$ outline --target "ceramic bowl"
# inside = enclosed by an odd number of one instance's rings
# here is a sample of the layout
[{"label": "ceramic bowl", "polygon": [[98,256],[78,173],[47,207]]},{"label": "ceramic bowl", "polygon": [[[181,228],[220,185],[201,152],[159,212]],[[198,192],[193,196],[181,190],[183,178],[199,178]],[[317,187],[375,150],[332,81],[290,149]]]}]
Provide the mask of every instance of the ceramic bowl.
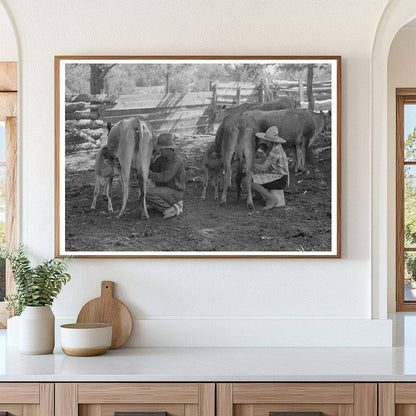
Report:
[{"label": "ceramic bowl", "polygon": [[61,347],[64,353],[71,356],[91,356],[103,354],[110,348],[112,339],[112,327],[110,324],[102,323],[73,323],[69,324],[61,325],[60,330]]}]

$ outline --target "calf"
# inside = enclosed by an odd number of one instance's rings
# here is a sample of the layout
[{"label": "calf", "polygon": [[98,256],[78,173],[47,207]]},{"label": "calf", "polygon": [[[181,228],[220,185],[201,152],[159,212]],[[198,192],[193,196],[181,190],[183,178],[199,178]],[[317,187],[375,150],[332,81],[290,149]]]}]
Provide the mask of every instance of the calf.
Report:
[{"label": "calf", "polygon": [[201,199],[206,200],[206,192],[210,178],[214,186],[214,198],[218,201],[218,191],[222,170],[222,164],[221,157],[220,153],[217,148],[216,143],[212,143],[207,149],[204,155],[203,163],[204,173],[204,181],[202,194]]},{"label": "calf", "polygon": [[113,212],[111,197],[111,188],[114,175],[114,160],[106,146],[99,150],[96,157],[95,166],[95,172],[96,176],[95,180],[94,195],[93,201],[91,205],[91,209],[95,210],[97,198],[100,190],[101,185],[103,188],[103,195],[106,195],[108,203],[108,211]]}]

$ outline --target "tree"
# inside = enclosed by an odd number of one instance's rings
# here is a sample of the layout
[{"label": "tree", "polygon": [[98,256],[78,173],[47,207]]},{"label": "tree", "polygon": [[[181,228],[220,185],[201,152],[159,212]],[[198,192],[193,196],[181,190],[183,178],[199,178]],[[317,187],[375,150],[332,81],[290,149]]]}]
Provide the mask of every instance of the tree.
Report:
[{"label": "tree", "polygon": [[[413,170],[413,166],[406,166],[405,169],[404,194],[405,208],[405,245],[416,245],[416,178]],[[415,160],[416,152],[416,126],[411,134],[409,134],[405,142],[405,160]]]},{"label": "tree", "polygon": [[228,78],[233,81],[238,82],[258,82],[262,79],[267,79],[268,75],[266,71],[267,65],[251,64],[225,64],[224,67],[228,74]]},{"label": "tree", "polygon": [[[404,212],[405,223],[404,227],[405,247],[415,246],[416,242],[416,178],[413,171],[413,167],[409,165],[405,167],[404,194]],[[411,134],[409,134],[405,142],[404,157],[407,161],[416,159],[416,126]],[[405,255],[405,278],[409,280],[415,280],[416,274],[416,256],[412,253],[407,252]]]},{"label": "tree", "polygon": [[191,89],[191,85],[193,81],[194,77],[195,67],[189,64],[178,64],[174,65],[169,64],[163,65],[163,69],[165,76],[165,93],[179,93],[183,94],[187,93]]},{"label": "tree", "polygon": [[116,64],[109,65],[107,64],[90,64],[91,73],[90,78],[90,94],[94,95],[103,93],[104,85],[104,79],[107,74]]},{"label": "tree", "polygon": [[66,94],[89,94],[90,88],[90,66],[85,64],[65,64],[65,86]]},{"label": "tree", "polygon": [[405,167],[405,185],[404,193],[405,205],[405,246],[411,246],[416,244],[416,183],[416,179],[413,175],[410,167]]},{"label": "tree", "polygon": [[416,276],[416,257],[413,253],[407,252],[405,254],[405,279],[408,280],[415,280]]},{"label": "tree", "polygon": [[412,133],[409,134],[405,142],[405,160],[416,160],[416,127],[415,127]]}]

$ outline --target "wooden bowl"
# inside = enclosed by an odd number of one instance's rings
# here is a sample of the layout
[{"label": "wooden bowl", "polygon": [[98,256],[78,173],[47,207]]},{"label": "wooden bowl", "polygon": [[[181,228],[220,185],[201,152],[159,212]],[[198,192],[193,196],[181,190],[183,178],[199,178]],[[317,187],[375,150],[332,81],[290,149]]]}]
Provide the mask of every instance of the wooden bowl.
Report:
[{"label": "wooden bowl", "polygon": [[111,347],[112,335],[112,327],[110,324],[102,323],[75,323],[69,324],[61,325],[60,330],[61,347],[64,353],[71,356],[91,356],[100,355],[106,352]]}]

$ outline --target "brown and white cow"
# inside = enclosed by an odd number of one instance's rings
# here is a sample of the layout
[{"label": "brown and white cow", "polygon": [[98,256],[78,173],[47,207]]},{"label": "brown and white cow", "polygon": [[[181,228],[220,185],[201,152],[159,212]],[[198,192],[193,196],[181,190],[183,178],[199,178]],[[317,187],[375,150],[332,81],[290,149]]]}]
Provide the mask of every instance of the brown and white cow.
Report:
[{"label": "brown and white cow", "polygon": [[118,158],[120,165],[121,180],[123,191],[123,201],[121,209],[118,215],[120,217],[125,211],[129,193],[130,172],[133,167],[137,172],[139,183],[139,208],[143,218],[148,219],[149,217],[146,205],[146,188],[151,157],[157,138],[154,136],[152,127],[148,122],[138,117],[118,121],[110,130],[108,137],[107,146],[110,153],[114,158]]}]

